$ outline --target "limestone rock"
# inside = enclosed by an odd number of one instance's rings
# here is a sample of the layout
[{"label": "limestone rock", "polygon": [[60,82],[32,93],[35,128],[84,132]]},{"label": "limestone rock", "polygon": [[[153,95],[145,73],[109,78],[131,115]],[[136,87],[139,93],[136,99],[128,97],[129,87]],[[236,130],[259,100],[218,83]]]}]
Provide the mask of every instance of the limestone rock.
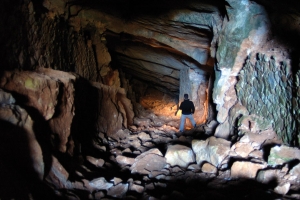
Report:
[{"label": "limestone rock", "polygon": [[102,159],[97,159],[91,156],[88,156],[86,157],[87,161],[88,161],[96,167],[102,167],[103,166],[105,161]]},{"label": "limestone rock", "polygon": [[134,191],[138,193],[143,193],[145,189],[143,186],[135,184],[132,184],[132,186],[130,188],[131,191]]},{"label": "limestone rock", "polygon": [[0,104],[14,104],[16,101],[11,94],[6,92],[1,89],[0,90]]},{"label": "limestone rock", "polygon": [[276,133],[272,130],[266,130],[258,133],[252,132],[246,132],[244,136],[240,139],[240,142],[247,143],[251,143],[252,147],[255,149],[260,149],[262,144],[266,142],[268,140],[272,140],[277,138],[276,135]]},{"label": "limestone rock", "polygon": [[251,152],[254,150],[251,144],[250,143],[246,143],[238,142],[232,146],[231,149],[237,153],[237,155],[238,155],[244,158],[248,157],[248,156],[250,153]]},{"label": "limestone rock", "polygon": [[[98,90],[97,93],[99,101],[100,99],[98,110],[98,118],[97,122],[100,132],[103,132],[112,137],[113,134],[122,129],[122,126],[127,127],[133,123],[133,119],[134,115],[131,102],[126,96],[126,91],[122,88],[118,88],[111,86],[107,86],[100,83],[95,83],[95,82],[91,84]],[[108,109],[111,112],[107,112]]]},{"label": "limestone rock", "polygon": [[216,174],[217,172],[217,168],[209,163],[204,163],[201,168],[201,171],[205,173],[209,173]]},{"label": "limestone rock", "polygon": [[291,176],[296,176],[299,181],[300,179],[300,164],[298,164],[292,168],[289,172],[289,174],[293,175]]},{"label": "limestone rock", "polygon": [[190,170],[195,171],[196,172],[200,170],[200,166],[197,164],[192,164],[190,165],[189,165],[187,169]]},{"label": "limestone rock", "polygon": [[105,178],[102,177],[94,179],[89,182],[89,186],[95,189],[96,190],[107,190],[112,187],[113,187],[113,184],[106,181]]},{"label": "limestone rock", "polygon": [[272,148],[271,149],[270,154],[268,158],[268,164],[273,166],[280,165],[281,165],[290,161],[296,159],[300,160],[300,151],[298,148],[294,148],[282,145],[283,146],[276,146]]},{"label": "limestone rock", "polygon": [[58,82],[59,86],[58,90],[59,94],[57,97],[57,104],[55,108],[55,115],[49,121],[49,125],[53,134],[56,135],[56,133],[59,137],[58,149],[62,152],[66,152],[68,150],[73,155],[72,149],[68,149],[67,146],[71,132],[71,128],[73,120],[75,113],[75,107],[74,103],[75,99],[75,83],[77,79],[77,76],[71,73],[68,73],[56,70],[49,69],[43,68],[39,68],[38,73],[48,77],[53,81]]},{"label": "limestone rock", "polygon": [[60,189],[70,189],[71,187],[71,182],[68,180],[69,174],[66,170],[54,156],[52,156],[52,163],[51,168],[49,172],[45,178],[48,183],[49,184],[54,186],[55,188]]},{"label": "limestone rock", "polygon": [[149,136],[150,135],[144,132],[142,132],[138,134],[138,138],[144,142],[146,141],[150,141],[151,139],[151,137]]},{"label": "limestone rock", "polygon": [[[18,96],[20,105],[27,107],[31,110],[31,117],[36,120],[43,120],[40,118],[44,118],[44,120],[49,121],[49,125],[52,132],[58,138],[56,146],[62,152],[67,152],[67,144],[69,140],[71,126],[73,121],[75,107],[74,106],[74,94],[75,88],[74,83],[77,77],[70,73],[49,69],[40,68],[40,69],[34,72],[27,71],[21,72],[16,71],[14,72],[6,72],[0,83],[0,87],[2,87],[9,91],[14,92]],[[21,98],[26,98],[26,101],[22,101]]]},{"label": "limestone rock", "polygon": [[117,185],[122,182],[122,179],[115,177],[114,178],[112,181],[114,184],[115,185]]},{"label": "limestone rock", "polygon": [[53,117],[57,103],[57,98],[59,91],[59,84],[57,81],[53,80],[48,76],[39,73],[26,71],[22,72],[16,72],[5,72],[1,78],[0,87],[7,91],[17,93],[17,94],[27,98],[27,102],[21,102],[26,106],[36,109],[41,116],[46,120],[48,120]]},{"label": "limestone rock", "polygon": [[259,150],[255,150],[253,151],[248,155],[251,157],[258,158],[262,159],[263,157],[263,151]]},{"label": "limestone rock", "polygon": [[162,170],[166,165],[166,159],[163,157],[162,156],[161,152],[157,149],[153,149],[143,153],[137,157],[136,156],[134,164],[130,167],[131,171],[131,173],[148,174],[152,171],[157,170]]},{"label": "limestone rock", "polygon": [[268,169],[266,170],[260,170],[257,175],[256,180],[259,182],[266,184],[270,183],[271,181],[275,181],[277,182],[283,178],[286,173],[281,172],[281,170],[275,169]]},{"label": "limestone rock", "polygon": [[135,159],[134,158],[130,158],[125,156],[120,155],[116,157],[116,161],[120,164],[123,165],[132,165],[135,161]]},{"label": "limestone rock", "polygon": [[232,125],[230,125],[228,120],[225,120],[224,123],[219,124],[216,129],[214,135],[214,136],[219,138],[228,139],[228,138],[230,134],[230,126]]},{"label": "limestone rock", "polygon": [[274,190],[276,193],[283,195],[287,194],[290,189],[291,184],[288,182],[286,183],[284,183],[277,186]]},{"label": "limestone rock", "polygon": [[134,123],[133,121],[134,125],[135,125],[139,127],[149,127],[151,123],[151,120],[147,118],[139,118],[135,117],[134,119]]},{"label": "limestone rock", "polygon": [[45,167],[44,158],[51,159],[50,155],[43,155],[42,147],[40,145],[36,137],[36,133],[34,130],[34,122],[26,111],[26,110],[17,105],[6,105],[4,104],[0,106],[0,158],[7,161],[9,163],[14,160],[18,160],[22,165],[25,170],[30,170],[23,173],[33,173],[41,180],[43,179],[45,171]]},{"label": "limestone rock", "polygon": [[98,191],[100,192],[95,192],[94,196],[96,200],[97,199],[101,199],[106,196],[105,195],[102,191]]},{"label": "limestone rock", "polygon": [[107,195],[117,198],[121,198],[125,195],[128,190],[128,186],[129,188],[128,184],[118,184],[118,185],[110,187],[108,190]]},{"label": "limestone rock", "polygon": [[228,155],[230,150],[230,142],[221,138],[210,137],[205,141],[197,140],[193,140],[192,143],[192,148],[194,152],[196,155],[196,160],[197,164],[200,164],[206,161],[212,164],[217,167],[219,167]]},{"label": "limestone rock", "polygon": [[169,145],[165,157],[166,158],[166,162],[170,164],[172,166],[174,166],[178,165],[178,166],[186,168],[189,164],[195,162],[195,159],[193,151],[188,147],[181,145]]},{"label": "limestone rock", "polygon": [[249,162],[238,161],[234,162],[231,168],[231,177],[234,178],[246,178],[253,179],[256,177],[258,170],[262,169],[266,167],[265,165],[252,163],[250,162]]}]

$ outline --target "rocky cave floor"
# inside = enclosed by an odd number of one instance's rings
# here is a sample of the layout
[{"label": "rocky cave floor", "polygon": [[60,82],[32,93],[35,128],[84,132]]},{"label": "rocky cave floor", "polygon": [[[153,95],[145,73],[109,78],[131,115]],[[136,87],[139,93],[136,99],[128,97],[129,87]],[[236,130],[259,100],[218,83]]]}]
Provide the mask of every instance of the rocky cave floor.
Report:
[{"label": "rocky cave floor", "polygon": [[[180,134],[177,129],[169,126],[140,128],[132,126],[128,129],[119,131],[114,139],[102,135],[97,142],[94,142],[94,146],[92,151],[86,153],[85,156],[79,156],[79,165],[77,163],[73,174],[69,173],[70,186],[74,189],[65,191],[57,191],[58,196],[67,197],[67,199],[178,199],[300,199],[298,182],[289,183],[287,191],[286,191],[286,181],[270,180],[270,176],[283,177],[287,172],[287,166],[283,166],[271,169],[271,175],[266,175],[258,181],[246,172],[245,178],[234,178],[231,173],[244,173],[238,171],[250,168],[265,161],[253,160],[248,158],[238,159],[234,160],[249,161],[250,165],[234,169],[239,172],[231,172],[230,168],[234,161],[226,156],[227,160],[224,166],[220,164],[218,168],[208,163],[201,166],[197,164],[196,160],[187,161],[189,156],[185,152],[181,152],[186,155],[180,158],[180,150],[186,151],[183,147],[191,148],[193,140],[206,141],[213,136],[212,127],[208,125],[199,125],[194,129],[187,130]],[[219,158],[228,153],[216,146],[214,147],[223,152],[219,152]],[[172,150],[167,150],[169,146],[176,146]],[[167,163],[168,159],[174,166]],[[175,165],[178,160],[179,165]],[[165,154],[169,151],[168,156]]]}]

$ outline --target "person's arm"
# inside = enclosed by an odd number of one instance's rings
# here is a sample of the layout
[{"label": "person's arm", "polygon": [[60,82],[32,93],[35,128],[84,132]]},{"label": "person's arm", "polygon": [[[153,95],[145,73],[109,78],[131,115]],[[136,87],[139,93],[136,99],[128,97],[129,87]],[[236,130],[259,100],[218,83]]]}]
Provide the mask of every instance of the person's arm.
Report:
[{"label": "person's arm", "polygon": [[178,112],[181,108],[181,103],[179,108],[177,104],[177,111],[175,112],[175,116],[176,116]]},{"label": "person's arm", "polygon": [[193,102],[191,100],[191,113],[194,114],[195,110],[195,108]]}]

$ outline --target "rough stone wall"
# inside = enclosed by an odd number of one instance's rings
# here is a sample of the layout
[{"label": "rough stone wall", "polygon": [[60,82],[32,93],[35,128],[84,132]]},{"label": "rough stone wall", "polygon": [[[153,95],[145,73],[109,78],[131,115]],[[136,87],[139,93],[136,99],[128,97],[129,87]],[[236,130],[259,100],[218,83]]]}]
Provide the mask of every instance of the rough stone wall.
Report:
[{"label": "rough stone wall", "polygon": [[[249,114],[254,115],[257,120],[267,122],[261,124],[263,129],[269,126],[273,127],[284,142],[289,144],[294,143],[296,126],[295,120],[298,120],[294,114],[292,102],[292,76],[287,71],[286,67],[291,66],[291,54],[292,49],[280,41],[280,40],[273,31],[271,22],[268,14],[263,6],[249,0],[238,1],[228,0],[227,17],[224,17],[223,28],[220,34],[218,49],[216,55],[216,77],[213,94],[213,99],[217,106],[218,113],[217,120],[220,124],[216,131],[216,136],[226,138],[228,138],[233,135],[238,121],[241,116]],[[263,55],[267,56],[256,61],[256,54]],[[298,102],[299,98],[294,95],[294,102]],[[237,86],[237,78],[238,74],[240,80]],[[275,57],[269,61],[263,59]],[[244,67],[244,70],[239,74],[240,70]],[[240,107],[239,110],[234,108]],[[245,60],[249,57],[249,60]]]},{"label": "rough stone wall", "polygon": [[49,68],[58,70],[76,72],[82,76],[92,81],[101,81],[101,75],[105,76],[109,70],[104,70],[101,68],[108,68],[110,57],[106,48],[103,44],[101,45],[100,33],[92,29],[82,29],[76,30],[70,26],[65,13],[66,11],[58,9],[54,10],[52,4],[48,5],[46,1],[43,6],[41,2],[27,0],[22,2],[15,0],[17,7],[10,9],[8,1],[1,1],[1,8],[7,8],[1,14],[1,18],[6,20],[1,20],[1,27],[6,27],[0,30],[1,40],[1,57],[6,58],[1,60],[0,64],[6,69],[14,69],[16,68],[30,70],[36,69],[40,67]]},{"label": "rough stone wall", "polygon": [[253,65],[248,58],[238,77],[239,80],[236,87],[238,98],[241,103],[246,106],[247,110],[252,114],[264,117],[262,123],[267,127],[270,123],[279,137],[284,141],[291,142],[296,132],[296,125],[293,113],[295,113],[293,104],[292,103],[293,94],[292,93],[293,79],[290,68],[285,62],[280,65],[277,65],[274,57],[269,58],[261,54],[257,54],[257,61]]}]

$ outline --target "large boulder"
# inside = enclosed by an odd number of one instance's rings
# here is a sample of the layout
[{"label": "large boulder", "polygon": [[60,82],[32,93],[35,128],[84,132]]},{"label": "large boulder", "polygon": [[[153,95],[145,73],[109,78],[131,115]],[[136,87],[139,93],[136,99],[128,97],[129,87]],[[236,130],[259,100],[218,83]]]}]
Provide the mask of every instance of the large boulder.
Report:
[{"label": "large boulder", "polygon": [[131,101],[126,97],[126,93],[124,89],[119,87],[109,86],[94,82],[92,83],[93,87],[97,88],[98,97],[99,103],[98,108],[97,113],[98,111],[98,117],[97,126],[100,132],[106,133],[108,136],[112,136],[115,133],[119,131],[123,127],[127,127],[133,124],[134,113],[133,112]]},{"label": "large boulder", "polygon": [[45,166],[44,159],[48,159],[47,154],[43,155],[42,149],[37,139],[36,134],[34,131],[34,123],[28,113],[24,109],[17,105],[13,105],[3,104],[3,102],[6,103],[12,102],[13,97],[8,93],[4,93],[0,89],[0,96],[6,96],[5,100],[2,99],[0,103],[0,158],[7,167],[12,168],[18,167],[16,161],[18,161],[18,163],[22,163],[22,169],[25,170],[23,173],[32,173],[32,177],[42,180],[44,176]]},{"label": "large boulder", "polygon": [[166,162],[170,164],[171,166],[175,166],[178,165],[178,166],[186,168],[188,165],[194,162],[195,162],[195,157],[193,151],[188,147],[181,145],[170,145],[167,150],[165,157],[166,158]]},{"label": "large boulder", "polygon": [[268,158],[268,164],[274,166],[278,165],[282,165],[296,159],[300,160],[300,149],[286,146],[282,145],[283,146],[276,146],[272,148],[271,149],[270,154]]},{"label": "large boulder", "polygon": [[231,168],[231,177],[234,178],[245,178],[254,179],[256,176],[258,171],[266,167],[266,165],[249,162],[239,161],[235,161],[237,162],[234,162]]},{"label": "large boulder", "polygon": [[220,138],[211,137],[204,141],[200,140],[193,140],[192,143],[192,148],[194,152],[196,155],[196,160],[197,164],[201,164],[204,162],[208,162],[212,164],[217,167],[220,167],[223,163],[223,161],[227,158],[230,151],[230,142],[224,139]]},{"label": "large boulder", "polygon": [[[74,91],[75,93],[74,83],[77,77],[70,73],[49,69],[40,68],[40,69],[34,72],[27,71],[19,72],[21,71],[5,72],[0,81],[0,87],[14,94],[17,103],[24,107],[35,121],[48,121],[47,125],[56,139],[56,148],[62,152],[66,152],[75,110],[74,101]],[[41,131],[45,127],[41,127]]]},{"label": "large boulder", "polygon": [[148,151],[143,153],[142,154],[135,158],[135,160],[134,164],[130,167],[131,171],[131,173],[146,174],[152,173],[150,172],[153,171],[157,171],[161,170],[167,165],[166,160],[158,149],[152,149]]},{"label": "large boulder", "polygon": [[51,167],[49,173],[46,175],[45,180],[47,183],[57,189],[68,189],[72,188],[72,183],[68,180],[69,176],[69,174],[67,171],[58,160],[56,157],[53,156],[51,157],[52,161]]}]

